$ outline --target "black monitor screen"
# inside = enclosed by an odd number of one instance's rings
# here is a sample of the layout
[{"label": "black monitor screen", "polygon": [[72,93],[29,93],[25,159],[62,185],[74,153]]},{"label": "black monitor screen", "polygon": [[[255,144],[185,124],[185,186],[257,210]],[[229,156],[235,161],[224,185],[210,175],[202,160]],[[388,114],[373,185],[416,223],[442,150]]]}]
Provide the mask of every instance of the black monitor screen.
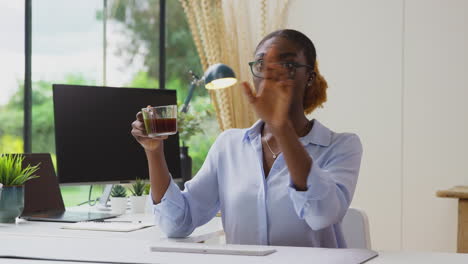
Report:
[{"label": "black monitor screen", "polygon": [[[137,178],[148,178],[148,165],[144,150],[136,141],[131,134],[131,123],[135,120],[137,112],[148,105],[155,106],[177,104],[176,90],[153,89],[119,88],[53,84],[53,91],[57,164],[57,170],[60,183],[128,182]],[[169,170],[174,178],[180,178],[179,136],[176,134],[169,137],[164,143],[165,156]]]}]

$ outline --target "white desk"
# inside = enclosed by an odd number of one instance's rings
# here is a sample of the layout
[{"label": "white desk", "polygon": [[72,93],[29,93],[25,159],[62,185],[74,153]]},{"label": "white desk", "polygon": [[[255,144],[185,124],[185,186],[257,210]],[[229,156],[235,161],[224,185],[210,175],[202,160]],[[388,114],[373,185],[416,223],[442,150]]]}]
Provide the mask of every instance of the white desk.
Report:
[{"label": "white desk", "polygon": [[[336,263],[346,263],[346,258],[336,259],[337,249],[330,249],[295,247],[282,247],[272,246],[278,251],[271,255],[263,257],[236,256],[175,253],[150,252],[149,247],[158,243],[167,243],[168,239],[164,236],[157,226],[126,233],[113,232],[70,230],[60,229],[61,223],[21,221],[16,224],[0,224],[0,255],[8,254],[19,255],[30,254],[30,256],[52,256],[56,258],[69,259],[76,257],[81,257],[89,260],[104,261],[115,263],[123,262],[144,263],[184,263],[226,264],[251,263],[267,264],[300,263],[313,263],[317,256],[328,256],[330,261],[335,258]],[[379,257],[365,263],[374,264],[433,263],[468,264],[468,254],[396,252],[379,252]],[[220,218],[215,218],[206,225],[199,228],[188,238],[183,239],[180,241],[193,242],[202,241],[222,234]],[[0,264],[36,264],[51,263],[56,264],[77,262],[0,259]],[[152,215],[125,215],[114,220],[153,221]]]},{"label": "white desk", "polygon": [[[314,259],[319,263],[335,263],[346,264],[347,257],[334,258],[338,249],[329,249],[294,247],[274,247],[278,251],[270,256],[260,257],[193,254],[175,253],[149,252],[149,246],[154,244],[146,241],[123,239],[92,239],[60,238],[32,237],[28,238],[9,235],[2,236],[0,240],[8,243],[1,242],[0,253],[7,251],[11,254],[24,254],[25,249],[33,256],[47,256],[47,251],[55,257],[66,259],[73,255],[97,261],[116,263],[176,263],[185,264],[189,263],[222,264],[255,263],[259,264],[308,263],[314,263]],[[456,264],[468,264],[468,255],[444,253],[383,252],[379,252],[380,256],[365,263],[374,264],[419,264],[445,263]],[[28,263],[38,264],[43,263],[71,263],[69,262],[49,262],[29,260],[0,259],[0,264],[9,263],[13,264]],[[325,255],[336,262],[329,262],[317,261],[316,255]]]},{"label": "white desk", "polygon": [[468,254],[447,253],[433,252],[395,252],[379,251],[379,257],[375,258],[365,264],[392,264],[390,263],[399,264],[463,264],[468,264]]},{"label": "white desk", "polygon": [[[180,239],[168,239],[162,231],[156,226],[146,228],[130,232],[116,232],[94,231],[90,231],[63,229],[60,227],[65,223],[48,222],[32,221],[18,220],[16,224],[0,224],[0,246],[2,243],[2,236],[9,235],[26,237],[35,236],[41,237],[60,238],[60,237],[67,238],[98,239],[102,238],[115,239],[124,239],[154,242],[164,241],[201,242],[211,238],[221,236],[223,231],[220,217],[215,217],[212,221],[196,229],[192,235],[186,238]],[[117,218],[107,219],[110,221],[140,221],[143,223],[154,223],[153,215],[141,214],[126,214]]]}]

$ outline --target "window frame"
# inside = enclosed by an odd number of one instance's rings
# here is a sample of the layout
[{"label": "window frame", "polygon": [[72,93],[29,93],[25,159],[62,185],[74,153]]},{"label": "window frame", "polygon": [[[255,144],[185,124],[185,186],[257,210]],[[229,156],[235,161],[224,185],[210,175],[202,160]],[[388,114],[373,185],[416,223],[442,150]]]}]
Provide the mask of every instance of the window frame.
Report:
[{"label": "window frame", "polygon": [[[25,0],[25,67],[24,90],[24,104],[23,108],[24,112],[23,138],[24,144],[24,153],[32,153],[32,80],[31,82],[32,74],[31,70],[32,68],[32,63],[31,59],[32,55],[32,0]],[[160,65],[159,70],[159,89],[165,89],[166,80],[165,79],[166,66],[165,57],[165,42],[166,14],[166,0],[159,0],[160,15],[159,18],[159,61]],[[107,5],[107,0],[102,0],[104,9]],[[104,61],[104,68],[106,63],[105,61]],[[103,23],[107,23],[105,20]]]}]

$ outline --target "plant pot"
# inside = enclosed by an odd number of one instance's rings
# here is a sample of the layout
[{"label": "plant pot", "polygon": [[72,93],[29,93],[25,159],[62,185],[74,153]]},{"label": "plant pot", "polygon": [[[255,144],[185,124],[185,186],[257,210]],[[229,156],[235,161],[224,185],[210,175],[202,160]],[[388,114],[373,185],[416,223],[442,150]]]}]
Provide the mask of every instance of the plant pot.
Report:
[{"label": "plant pot", "polygon": [[0,190],[0,223],[15,223],[16,217],[20,216],[23,210],[24,206],[24,186],[15,186],[7,187],[3,186]]},{"label": "plant pot", "polygon": [[119,214],[124,214],[126,211],[127,205],[127,201],[128,201],[127,197],[111,197],[111,205],[112,213]]},{"label": "plant pot", "polygon": [[131,196],[130,199],[131,209],[131,213],[137,214],[138,213],[142,214],[143,213],[145,212],[145,207],[147,196]]},{"label": "plant pot", "polygon": [[151,195],[144,195],[146,196],[145,209],[145,213],[148,214],[153,214],[153,201]]}]

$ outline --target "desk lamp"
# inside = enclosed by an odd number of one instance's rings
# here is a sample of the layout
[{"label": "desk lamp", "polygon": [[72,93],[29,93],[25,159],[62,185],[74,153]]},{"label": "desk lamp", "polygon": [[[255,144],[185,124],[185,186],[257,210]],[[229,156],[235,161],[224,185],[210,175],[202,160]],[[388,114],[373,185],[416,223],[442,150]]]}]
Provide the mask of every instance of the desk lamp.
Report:
[{"label": "desk lamp", "polygon": [[201,79],[191,71],[189,73],[191,74],[192,80],[190,85],[189,92],[184,102],[181,112],[187,113],[188,109],[189,103],[193,95],[193,92],[196,87],[202,84],[205,84],[205,88],[209,90],[221,89],[226,88],[233,85],[237,82],[234,72],[231,68],[224,64],[219,63],[211,66],[206,70],[204,75]]},{"label": "desk lamp", "polygon": [[[192,79],[189,90],[188,94],[184,102],[181,112],[186,113],[195,88],[200,85],[205,84],[205,88],[210,90],[221,89],[226,88],[233,85],[237,82],[234,72],[231,68],[224,64],[219,63],[211,66],[205,71],[204,75],[201,79],[191,71],[190,72]],[[181,171],[182,177],[184,182],[191,179],[191,175],[192,161],[188,153],[188,148],[183,141],[183,145],[181,148]]]}]

